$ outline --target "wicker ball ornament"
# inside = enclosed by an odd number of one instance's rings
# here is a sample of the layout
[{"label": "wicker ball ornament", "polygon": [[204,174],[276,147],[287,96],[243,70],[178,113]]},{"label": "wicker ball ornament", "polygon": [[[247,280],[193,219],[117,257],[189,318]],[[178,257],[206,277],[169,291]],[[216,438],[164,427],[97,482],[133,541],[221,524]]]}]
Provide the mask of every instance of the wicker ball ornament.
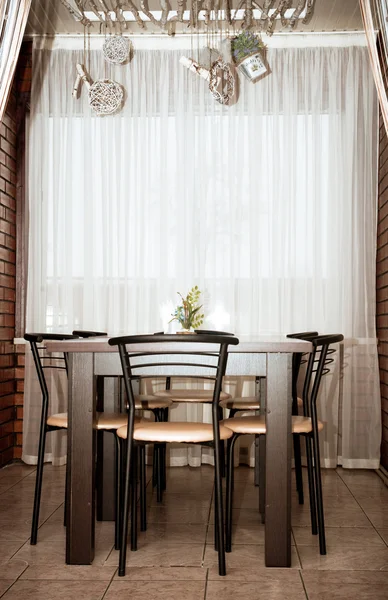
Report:
[{"label": "wicker ball ornament", "polygon": [[89,103],[91,107],[99,116],[113,114],[119,109],[122,103],[124,94],[123,93],[123,88],[117,83],[111,80],[106,79],[95,81],[89,88],[88,93]]},{"label": "wicker ball ornament", "polygon": [[121,85],[114,81],[107,79],[96,80],[94,83],[90,81],[90,76],[85,70],[84,65],[76,64],[77,76],[73,90],[73,97],[77,99],[80,84],[83,82],[88,90],[88,102],[94,112],[99,116],[106,115],[110,115],[116,112],[122,105],[124,97],[124,90]]},{"label": "wicker ball ornament", "polygon": [[116,64],[122,64],[126,62],[130,57],[131,47],[129,39],[119,35],[107,38],[103,45],[103,53],[106,60],[111,63]]}]

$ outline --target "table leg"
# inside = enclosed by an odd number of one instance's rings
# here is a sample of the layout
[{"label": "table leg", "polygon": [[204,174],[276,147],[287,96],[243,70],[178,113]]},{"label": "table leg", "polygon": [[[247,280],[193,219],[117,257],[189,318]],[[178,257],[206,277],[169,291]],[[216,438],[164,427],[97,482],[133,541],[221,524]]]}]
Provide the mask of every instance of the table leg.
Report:
[{"label": "table leg", "polygon": [[94,558],[95,522],[95,432],[93,425],[95,418],[95,396],[94,355],[90,353],[71,353],[69,357],[68,448],[69,481],[67,495],[66,557],[66,564],[91,564]]},{"label": "table leg", "polygon": [[[97,454],[98,458],[97,463],[98,467],[97,478],[97,520],[108,521],[115,521],[115,474],[116,446],[115,437],[112,432],[99,432],[97,443]],[[100,392],[103,396],[99,410],[112,413],[119,412],[119,390],[118,390],[120,382],[118,378],[102,377],[100,383],[102,388]]]},{"label": "table leg", "polygon": [[267,428],[266,439],[266,496],[265,519],[265,563],[267,567],[291,567],[291,449],[292,445],[291,422],[291,354],[279,353],[267,353],[267,391],[266,424]]}]

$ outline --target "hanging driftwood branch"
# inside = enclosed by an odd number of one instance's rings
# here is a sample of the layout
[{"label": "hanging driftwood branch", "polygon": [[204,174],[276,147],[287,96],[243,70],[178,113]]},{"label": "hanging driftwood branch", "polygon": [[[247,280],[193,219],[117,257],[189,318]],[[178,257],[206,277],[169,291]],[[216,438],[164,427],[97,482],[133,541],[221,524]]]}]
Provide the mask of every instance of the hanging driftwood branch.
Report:
[{"label": "hanging driftwood branch", "polygon": [[124,8],[128,7],[128,9],[134,16],[137,24],[141,29],[145,29],[145,24],[143,20],[141,18],[139,11],[135,5],[132,1],[133,0],[126,0],[125,6],[124,4],[123,6],[123,10],[125,9]]},{"label": "hanging driftwood branch", "polygon": [[60,0],[62,4],[69,12],[73,17],[83,25],[87,27],[91,27],[92,26],[92,22],[86,17],[83,11],[82,10],[79,14],[66,0]]},{"label": "hanging driftwood branch", "polygon": [[253,22],[253,9],[252,0],[246,0],[245,7],[245,14],[242,26],[242,28],[248,30],[252,28]]},{"label": "hanging driftwood branch", "polygon": [[299,2],[293,14],[290,18],[288,24],[289,29],[294,29],[298,19],[299,19],[300,15],[305,7],[306,3],[306,0],[299,0]]},{"label": "hanging driftwood branch", "polygon": [[[171,35],[175,32],[176,23],[183,23],[188,21],[188,27],[193,31],[211,27],[213,32],[222,29],[220,22],[224,21],[235,27],[241,20],[241,29],[266,31],[268,35],[272,34],[277,24],[293,30],[302,19],[301,15],[305,11],[303,23],[307,23],[312,15],[316,0],[238,0],[238,6],[232,17],[231,0],[184,0],[157,0],[161,10],[161,16],[157,19],[155,11],[149,9],[148,0],[74,0],[75,5],[71,5],[67,0],[60,0],[70,13],[85,26],[89,27],[93,24],[86,14],[90,11],[96,19],[112,32],[120,33],[129,26],[125,13],[130,12],[134,17],[137,26],[142,29],[146,29],[146,24],[143,20],[144,16],[150,21],[152,25]],[[287,9],[293,9],[291,17],[287,19],[286,14]],[[204,15],[200,17],[201,10]]]}]

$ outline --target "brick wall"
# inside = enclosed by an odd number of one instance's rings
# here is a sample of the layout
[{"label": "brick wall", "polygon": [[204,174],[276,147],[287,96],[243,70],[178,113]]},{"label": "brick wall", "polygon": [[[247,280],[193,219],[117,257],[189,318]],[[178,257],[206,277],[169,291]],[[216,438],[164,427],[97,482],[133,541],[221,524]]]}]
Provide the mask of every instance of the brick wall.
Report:
[{"label": "brick wall", "polygon": [[380,133],[379,166],[378,211],[377,250],[377,277],[376,281],[377,299],[376,315],[377,321],[377,334],[379,341],[379,358],[382,406],[382,430],[381,463],[388,471],[388,140],[383,122],[380,115]]},{"label": "brick wall", "polygon": [[22,351],[13,345],[15,334],[15,314],[17,314],[17,280],[16,276],[17,256],[17,233],[18,207],[24,192],[24,166],[20,160],[24,155],[24,120],[31,87],[31,43],[23,44],[5,116],[0,127],[0,467],[13,459],[21,456],[22,409],[23,403],[22,386],[24,358],[24,346]]}]

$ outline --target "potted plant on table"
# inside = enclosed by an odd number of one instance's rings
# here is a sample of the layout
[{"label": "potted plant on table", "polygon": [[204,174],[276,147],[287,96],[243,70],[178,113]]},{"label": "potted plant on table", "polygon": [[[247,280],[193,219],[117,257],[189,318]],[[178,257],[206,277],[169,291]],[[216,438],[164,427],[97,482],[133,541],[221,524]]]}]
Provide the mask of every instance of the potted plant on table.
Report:
[{"label": "potted plant on table", "polygon": [[178,321],[183,329],[179,333],[192,333],[193,329],[198,327],[203,323],[204,315],[199,312],[203,306],[199,304],[199,300],[201,292],[197,286],[194,286],[188,293],[186,297],[183,297],[179,291],[178,294],[182,300],[182,304],[178,305],[175,310],[170,321]]},{"label": "potted plant on table", "polygon": [[248,31],[244,31],[231,40],[231,47],[233,59],[239,69],[249,81],[255,82],[268,70],[263,57],[263,52],[266,47],[260,36]]}]

